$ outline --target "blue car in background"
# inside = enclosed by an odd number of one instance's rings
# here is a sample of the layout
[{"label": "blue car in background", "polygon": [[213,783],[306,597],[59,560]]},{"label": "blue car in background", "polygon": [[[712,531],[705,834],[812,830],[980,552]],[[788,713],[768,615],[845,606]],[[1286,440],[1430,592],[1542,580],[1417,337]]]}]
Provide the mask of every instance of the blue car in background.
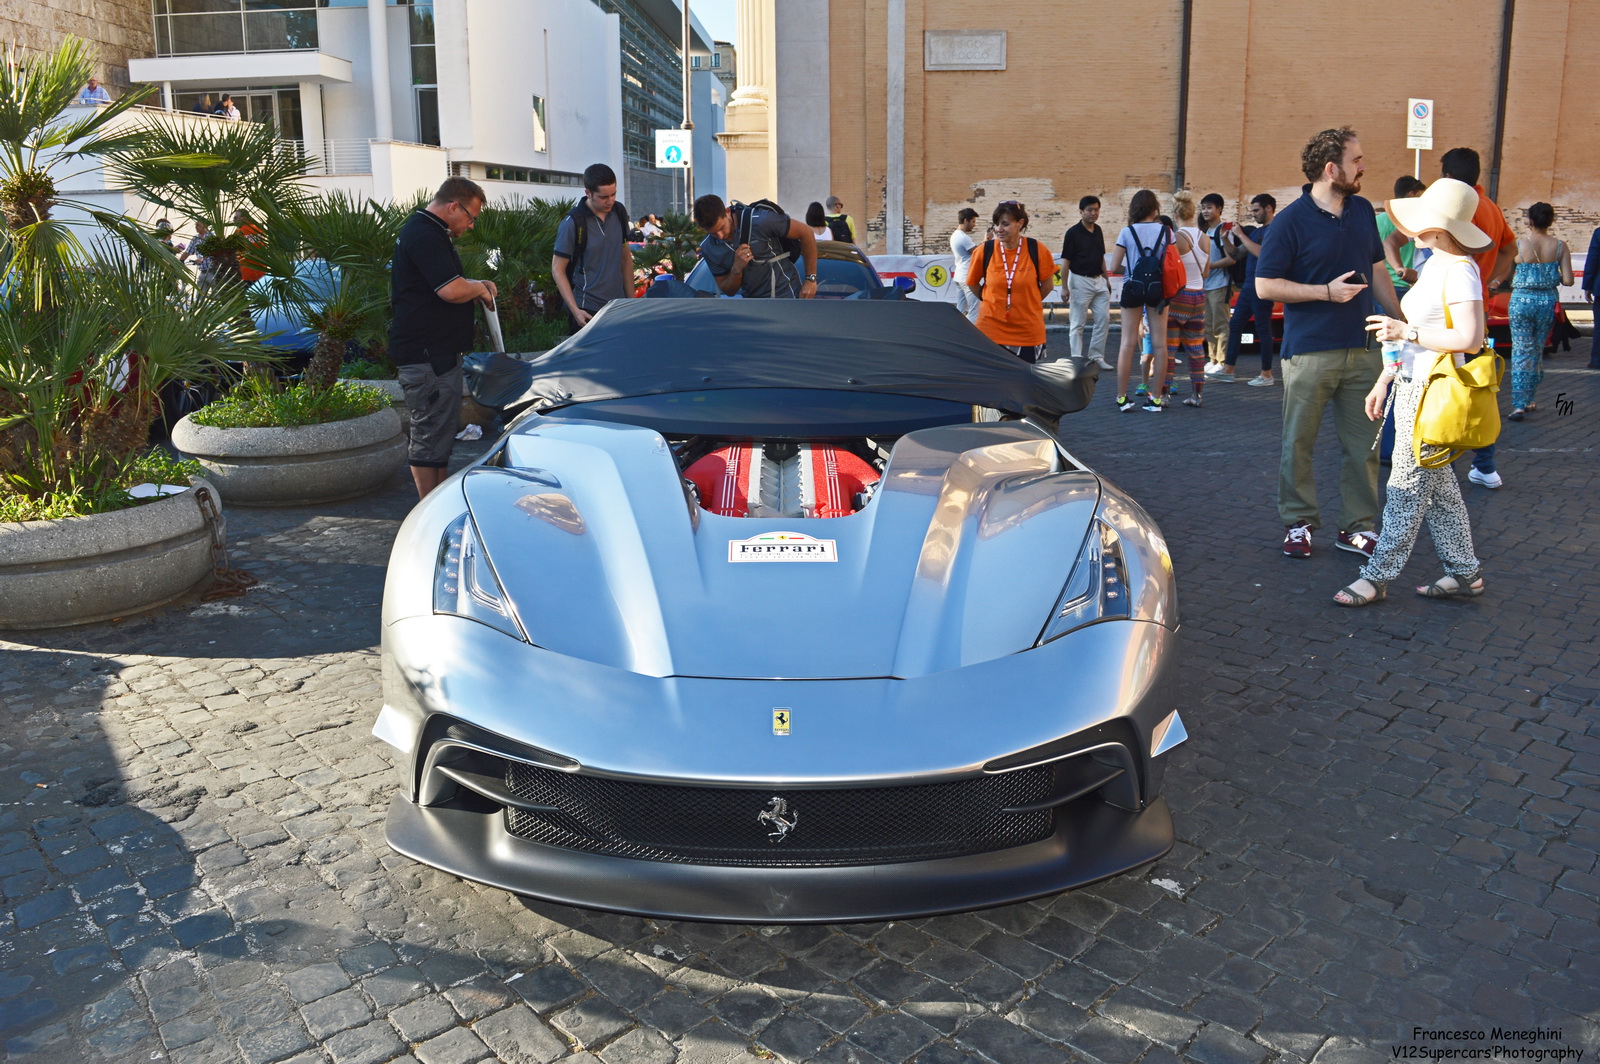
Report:
[{"label": "blue car in background", "polygon": [[[302,316],[297,308],[274,303],[262,309],[251,310],[252,318],[257,329],[266,339],[266,345],[276,354],[289,360],[292,365],[299,366],[309,359],[320,335]],[[339,269],[320,259],[308,259],[295,264],[295,277],[306,287],[309,300],[314,303],[322,303],[333,296],[339,283]],[[265,301],[272,297],[274,278],[267,276],[256,280],[250,287],[251,294]]]}]

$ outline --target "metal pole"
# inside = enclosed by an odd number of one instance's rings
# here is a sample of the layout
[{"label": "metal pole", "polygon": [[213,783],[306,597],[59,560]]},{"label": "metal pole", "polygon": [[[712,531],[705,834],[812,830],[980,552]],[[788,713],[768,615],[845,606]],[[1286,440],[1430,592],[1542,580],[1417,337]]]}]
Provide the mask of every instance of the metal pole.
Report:
[{"label": "metal pole", "polygon": [[693,168],[693,143],[692,132],[694,128],[692,117],[690,53],[691,41],[691,17],[689,0],[683,0],[682,51],[682,74],[683,118],[682,129],[691,132],[689,156],[690,164],[684,168],[684,185],[686,205],[686,213],[692,212],[694,193]]}]

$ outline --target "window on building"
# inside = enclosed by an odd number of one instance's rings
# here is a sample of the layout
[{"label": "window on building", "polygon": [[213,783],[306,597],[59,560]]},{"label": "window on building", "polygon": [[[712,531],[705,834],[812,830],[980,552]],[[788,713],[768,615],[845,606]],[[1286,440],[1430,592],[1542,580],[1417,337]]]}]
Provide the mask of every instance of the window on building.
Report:
[{"label": "window on building", "polygon": [[701,58],[698,54],[691,57],[691,69],[700,69],[701,65]]},{"label": "window on building", "polygon": [[534,95],[532,99],[533,149],[539,152],[548,152],[547,134],[546,101],[542,96]]},{"label": "window on building", "polygon": [[275,0],[269,4],[258,0],[152,0],[157,56],[169,56],[315,50],[319,47],[316,11],[318,0]]},{"label": "window on building", "polygon": [[422,144],[437,145],[441,144],[437,88],[432,86],[424,87],[419,86],[415,90],[418,129],[417,142]]},{"label": "window on building", "polygon": [[713,53],[711,57],[711,66],[714,68],[721,68],[721,59],[722,57],[720,53]]},{"label": "window on building", "polygon": [[441,142],[438,110],[437,71],[435,40],[434,9],[432,0],[421,0],[410,5],[408,21],[411,67],[411,81],[414,88],[417,113],[417,142],[438,146]]}]

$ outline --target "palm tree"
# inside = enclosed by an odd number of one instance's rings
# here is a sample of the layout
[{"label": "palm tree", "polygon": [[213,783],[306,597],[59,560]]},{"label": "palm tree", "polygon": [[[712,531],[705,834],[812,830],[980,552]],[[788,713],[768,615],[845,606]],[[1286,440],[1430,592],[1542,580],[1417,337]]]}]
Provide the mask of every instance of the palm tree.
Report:
[{"label": "palm tree", "polygon": [[[303,180],[310,165],[305,155],[279,139],[271,124],[248,122],[193,122],[175,119],[158,119],[150,122],[138,143],[104,152],[106,169],[118,186],[162,207],[208,223],[214,236],[197,250],[217,259],[219,284],[238,280],[239,257],[261,243],[275,240],[273,232],[286,212],[304,205],[311,195]],[[235,217],[242,210],[265,231],[253,236],[239,234]]]},{"label": "palm tree", "polygon": [[280,216],[279,239],[272,248],[254,255],[269,275],[262,286],[268,300],[291,308],[320,334],[303,379],[308,388],[321,391],[335,384],[348,345],[353,341],[364,347],[386,337],[389,305],[389,266],[399,232],[411,212],[411,205],[381,204],[337,192],[325,198],[308,200],[288,207]]},{"label": "palm tree", "polygon": [[698,261],[697,248],[704,235],[688,214],[668,213],[662,220],[662,236],[648,244],[636,258],[637,264],[652,266],[660,262],[666,262],[673,276],[681,280]]},{"label": "palm tree", "polygon": [[123,471],[145,447],[149,427],[159,410],[161,389],[171,380],[208,378],[229,362],[261,357],[261,340],[243,312],[243,294],[237,288],[207,299],[176,299],[170,277],[137,265],[120,245],[106,240],[92,249],[84,268],[72,277],[70,295],[57,308],[34,309],[21,286],[0,287],[0,490],[33,496],[66,495],[97,498],[116,488]]},{"label": "palm tree", "polygon": [[[54,208],[63,203],[56,194],[59,182],[84,171],[62,172],[87,157],[110,153],[139,151],[145,132],[117,120],[155,90],[149,87],[131,91],[116,102],[80,117],[65,116],[94,69],[94,58],[83,41],[69,36],[54,52],[27,56],[15,45],[8,45],[0,64],[0,211],[6,224],[0,229],[0,257],[5,263],[0,286],[20,285],[27,295],[26,304],[38,310],[59,302],[70,273],[88,260],[88,253],[73,227],[53,216]],[[157,261],[156,251],[170,260],[172,256],[127,219],[74,204]]]},{"label": "palm tree", "polygon": [[[53,215],[62,168],[88,155],[142,156],[149,132],[143,126],[109,126],[149,93],[141,89],[82,118],[66,115],[95,62],[81,41],[70,38],[52,53],[28,57],[9,47],[0,66],[0,206],[6,221],[0,236],[0,492],[33,496],[74,495],[91,501],[112,496],[144,445],[164,386],[173,379],[208,377],[224,370],[230,361],[260,356],[260,342],[245,313],[242,293],[201,301],[180,298],[174,280],[183,274],[174,256],[127,218],[81,206],[102,231],[101,239],[85,245],[75,229]],[[178,154],[166,160],[171,167],[211,165],[205,158]]]}]

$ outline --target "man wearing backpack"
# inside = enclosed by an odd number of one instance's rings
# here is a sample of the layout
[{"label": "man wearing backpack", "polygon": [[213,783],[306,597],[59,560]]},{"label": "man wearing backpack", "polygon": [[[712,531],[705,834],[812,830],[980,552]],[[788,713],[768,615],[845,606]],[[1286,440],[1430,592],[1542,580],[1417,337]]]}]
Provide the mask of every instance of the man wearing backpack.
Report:
[{"label": "man wearing backpack", "polygon": [[857,243],[857,228],[853,218],[844,212],[844,205],[838,196],[831,196],[826,201],[827,213],[826,218],[835,240],[851,243]]},{"label": "man wearing backpack", "polygon": [[634,264],[628,242],[628,215],[625,206],[616,199],[617,176],[609,165],[597,163],[586,168],[583,175],[586,195],[563,219],[558,228],[551,270],[569,318],[570,332],[575,333],[608,303],[632,296]]},{"label": "man wearing backpack", "polygon": [[1213,192],[1202,198],[1199,208],[1200,226],[1210,242],[1210,264],[1204,280],[1205,306],[1204,332],[1207,358],[1205,370],[1207,378],[1222,371],[1226,356],[1231,298],[1234,290],[1231,269],[1234,265],[1233,248],[1224,245],[1223,237],[1233,229],[1233,223],[1221,221],[1226,202],[1220,194]]},{"label": "man wearing backpack", "polygon": [[[698,248],[720,290],[727,295],[739,294],[747,298],[814,298],[817,288],[817,250],[815,234],[803,221],[791,219],[777,204],[762,199],[748,205],[735,202],[727,205],[718,195],[704,195],[695,200],[693,214],[696,225],[708,234]],[[796,258],[804,259],[804,276],[796,268]]]}]

